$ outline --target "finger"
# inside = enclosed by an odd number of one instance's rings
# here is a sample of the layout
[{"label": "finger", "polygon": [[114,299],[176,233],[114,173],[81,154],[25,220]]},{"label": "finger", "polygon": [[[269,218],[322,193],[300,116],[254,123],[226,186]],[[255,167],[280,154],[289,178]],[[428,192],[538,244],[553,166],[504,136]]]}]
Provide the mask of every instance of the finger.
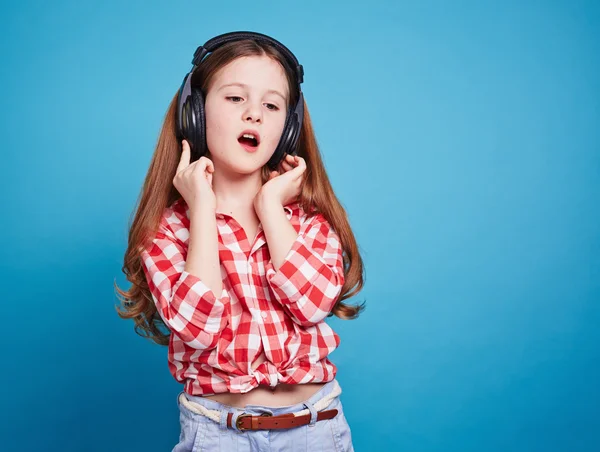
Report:
[{"label": "finger", "polygon": [[180,161],[177,167],[176,173],[186,168],[190,163],[190,148],[188,143],[187,140],[183,140],[182,143],[182,153],[180,159]]},{"label": "finger", "polygon": [[296,180],[298,180],[302,178],[305,172],[306,168],[306,164],[303,162],[299,162],[298,166],[296,166],[293,170],[288,173],[290,173],[292,178]]},{"label": "finger", "polygon": [[[281,169],[282,167],[282,174],[289,173],[297,169],[299,165],[299,163],[294,163],[294,157],[288,155],[285,160],[283,160],[280,164]],[[291,174],[296,174],[296,172],[295,172]],[[301,169],[300,172],[302,172]]]},{"label": "finger", "polygon": [[294,167],[296,164],[295,156],[289,155],[290,154],[286,155],[285,162],[291,166]]},{"label": "finger", "polygon": [[213,176],[212,175],[214,174],[214,167],[212,165],[208,164],[207,164],[204,171],[204,174]]},{"label": "finger", "polygon": [[211,160],[204,156],[202,156],[198,161],[197,166],[197,170],[204,172],[206,172],[210,171],[211,166],[213,170],[215,169]]},{"label": "finger", "polygon": [[294,169],[301,173],[302,172],[306,169],[306,164],[305,160],[301,157],[295,156],[295,159],[297,163]]}]

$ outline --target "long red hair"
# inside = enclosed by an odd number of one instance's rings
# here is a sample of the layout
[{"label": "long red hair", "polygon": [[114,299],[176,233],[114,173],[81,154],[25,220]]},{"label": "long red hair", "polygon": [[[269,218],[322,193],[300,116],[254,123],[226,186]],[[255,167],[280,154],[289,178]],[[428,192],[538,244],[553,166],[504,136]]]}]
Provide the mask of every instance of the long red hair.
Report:
[{"label": "long red hair", "polygon": [[[120,318],[134,320],[136,333],[162,345],[168,345],[169,332],[157,311],[145,277],[140,256],[141,252],[154,237],[164,209],[182,197],[172,183],[180,159],[181,145],[175,134],[177,98],[176,92],[166,112],[163,124],[149,168],[138,199],[137,208],[129,228],[128,245],[124,257],[123,272],[132,285],[128,291],[121,290],[115,282],[115,287],[123,308],[115,307]],[[324,167],[306,103],[304,101],[304,117],[298,145],[298,155],[305,159],[307,167],[299,201],[306,213],[321,213],[338,234],[342,245],[345,281],[331,314],[343,319],[355,319],[365,307],[365,303],[354,306],[342,302],[355,295],[363,288],[364,276],[363,262],[345,210],[336,197]],[[298,98],[298,89],[290,68],[279,51],[267,43],[251,40],[229,42],[218,48],[203,60],[193,75],[192,85],[200,88],[205,96],[217,72],[238,57],[266,55],[276,60],[284,67],[291,95],[288,105],[294,105]],[[263,183],[267,182],[270,169],[265,165],[262,170]]]}]

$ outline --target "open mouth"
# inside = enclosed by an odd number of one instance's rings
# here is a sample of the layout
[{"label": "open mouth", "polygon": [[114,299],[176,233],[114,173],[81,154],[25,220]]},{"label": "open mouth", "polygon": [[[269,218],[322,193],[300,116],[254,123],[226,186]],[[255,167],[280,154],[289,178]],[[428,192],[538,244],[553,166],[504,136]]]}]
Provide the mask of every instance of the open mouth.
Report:
[{"label": "open mouth", "polygon": [[243,145],[243,146],[248,148],[253,149],[257,148],[260,143],[260,138],[256,135],[252,133],[244,133],[238,137],[238,142]]}]

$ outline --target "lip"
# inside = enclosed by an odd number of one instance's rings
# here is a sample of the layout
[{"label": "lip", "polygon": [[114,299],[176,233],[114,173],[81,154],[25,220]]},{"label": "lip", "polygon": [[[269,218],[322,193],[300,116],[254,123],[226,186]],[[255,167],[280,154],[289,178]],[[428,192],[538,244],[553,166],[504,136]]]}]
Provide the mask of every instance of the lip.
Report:
[{"label": "lip", "polygon": [[247,129],[243,131],[238,135],[238,139],[248,132],[248,134],[252,134],[255,136],[257,143],[257,147],[260,145],[261,139],[260,135],[257,130],[251,129]]},{"label": "lip", "polygon": [[240,143],[238,142],[241,147],[247,152],[252,153],[256,152],[258,150],[258,146],[254,147],[249,146],[245,144]]}]

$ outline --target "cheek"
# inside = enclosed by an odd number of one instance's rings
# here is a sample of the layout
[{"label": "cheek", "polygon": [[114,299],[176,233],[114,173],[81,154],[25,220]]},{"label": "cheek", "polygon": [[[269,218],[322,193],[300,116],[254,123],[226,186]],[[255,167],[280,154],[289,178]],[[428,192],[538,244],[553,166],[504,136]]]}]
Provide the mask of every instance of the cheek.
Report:
[{"label": "cheek", "polygon": [[221,140],[219,139],[224,136],[226,131],[225,129],[226,123],[219,119],[223,116],[213,108],[211,110],[209,105],[207,105],[205,121],[206,123],[206,137],[208,146],[210,147],[211,143],[214,144]]},{"label": "cheek", "polygon": [[280,138],[283,132],[283,128],[285,123],[285,115],[283,115],[279,118],[273,122],[272,126],[269,130],[269,135],[267,139],[272,146],[276,146],[280,140]]}]

